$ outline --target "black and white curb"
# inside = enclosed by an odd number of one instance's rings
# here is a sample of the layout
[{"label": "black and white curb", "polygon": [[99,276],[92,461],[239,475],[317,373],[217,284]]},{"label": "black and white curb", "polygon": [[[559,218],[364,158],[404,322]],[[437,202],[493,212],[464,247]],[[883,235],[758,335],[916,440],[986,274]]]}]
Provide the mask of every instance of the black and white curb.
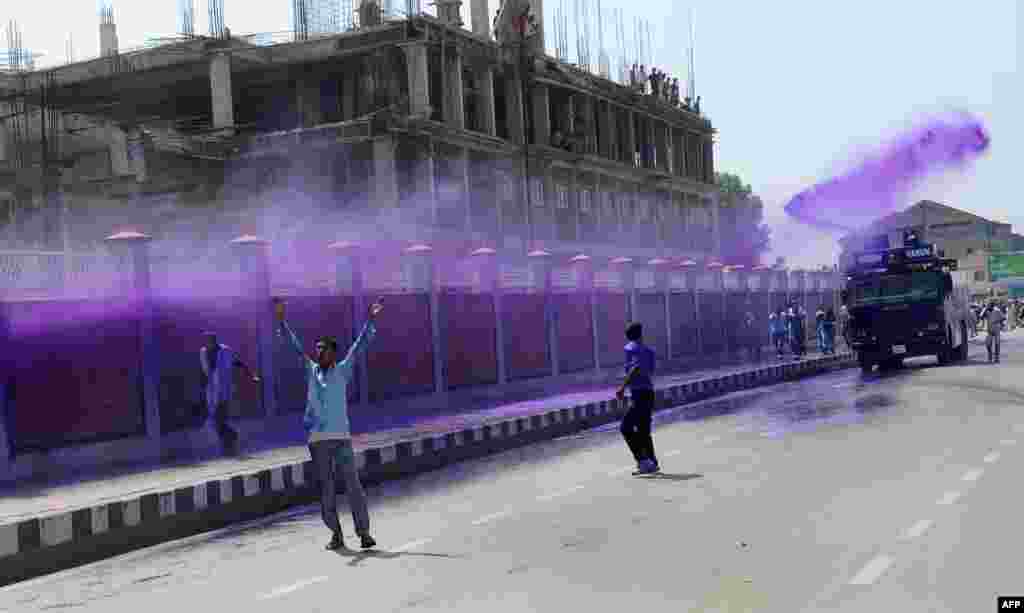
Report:
[{"label": "black and white curb", "polygon": [[[315,500],[313,464],[307,460],[79,509],[0,525],[0,586],[109,557],[144,547],[263,516]],[[581,431],[621,419],[628,403],[612,399],[508,419],[456,431],[423,436],[419,438],[355,452],[355,461],[365,483],[372,484],[423,472],[449,464]],[[850,353],[762,367],[658,389],[656,395],[658,408],[702,400],[727,393],[803,377],[855,364]]]}]

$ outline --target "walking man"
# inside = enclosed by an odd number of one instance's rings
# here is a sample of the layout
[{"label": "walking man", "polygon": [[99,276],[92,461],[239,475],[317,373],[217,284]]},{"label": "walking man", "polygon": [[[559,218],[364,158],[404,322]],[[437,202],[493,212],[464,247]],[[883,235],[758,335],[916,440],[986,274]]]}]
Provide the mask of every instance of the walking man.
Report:
[{"label": "walking man", "polygon": [[242,368],[255,384],[261,380],[238,356],[236,352],[226,345],[219,343],[215,332],[205,332],[207,342],[200,350],[200,362],[207,412],[205,424],[216,432],[221,443],[224,453],[230,455],[238,455],[240,447],[238,433],[228,422],[228,408],[233,396],[233,368]]},{"label": "walking man", "polygon": [[786,321],[784,313],[782,309],[778,309],[770,314],[769,319],[769,330],[772,343],[776,350],[778,359],[782,359],[784,355],[786,336]]},{"label": "walking man", "polygon": [[985,309],[982,315],[982,319],[986,321],[987,327],[986,347],[988,355],[988,362],[1000,363],[1000,337],[1006,318],[997,304],[993,300]]},{"label": "walking man", "polygon": [[277,318],[290,343],[303,360],[307,379],[307,401],[303,423],[308,436],[308,444],[311,456],[321,487],[321,508],[323,521],[333,534],[326,548],[330,551],[345,547],[337,511],[337,471],[341,470],[356,532],[364,549],[372,548],[377,544],[370,534],[369,516],[365,494],[359,479],[352,444],[349,417],[347,411],[347,388],[359,355],[364,352],[376,333],[375,319],[384,308],[379,301],[370,306],[366,323],[344,359],[338,362],[338,340],[330,335],[317,338],[314,357],[304,353],[302,343],[285,321],[284,303],[277,301],[276,306]]},{"label": "walking man", "polygon": [[628,342],[625,346],[625,365],[626,377],[617,392],[617,397],[622,401],[625,396],[625,390],[629,387],[633,402],[623,419],[620,430],[638,465],[638,469],[632,474],[637,475],[657,473],[660,469],[654,452],[653,439],[651,434],[655,396],[652,378],[655,366],[655,352],[642,341],[642,323],[635,322],[629,325],[625,332]]}]

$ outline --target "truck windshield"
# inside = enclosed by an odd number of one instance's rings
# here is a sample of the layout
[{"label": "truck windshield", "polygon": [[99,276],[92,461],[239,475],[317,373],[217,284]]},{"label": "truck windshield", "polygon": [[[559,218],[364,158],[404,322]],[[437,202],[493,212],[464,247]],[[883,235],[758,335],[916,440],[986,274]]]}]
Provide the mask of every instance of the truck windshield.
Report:
[{"label": "truck windshield", "polygon": [[852,302],[857,305],[888,304],[911,302],[920,302],[935,301],[939,299],[941,283],[938,273],[932,272],[914,272],[914,273],[895,275],[886,275],[875,278],[855,282],[850,293]]}]

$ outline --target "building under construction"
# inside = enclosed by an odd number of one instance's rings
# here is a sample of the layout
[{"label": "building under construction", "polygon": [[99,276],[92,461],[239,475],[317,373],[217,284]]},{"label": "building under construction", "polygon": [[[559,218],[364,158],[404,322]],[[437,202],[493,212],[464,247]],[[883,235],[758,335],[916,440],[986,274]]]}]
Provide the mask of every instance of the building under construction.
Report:
[{"label": "building under construction", "polygon": [[[460,23],[460,0],[439,1],[437,16],[409,14],[391,19],[375,2],[356,2],[351,15],[303,17],[305,2],[295,2],[299,26],[291,41],[275,43],[231,35],[221,22],[209,36],[190,35],[162,45],[128,52],[119,49],[112,13],[100,20],[102,57],[44,70],[10,70],[0,74],[0,242],[8,248],[89,249],[117,227],[133,227],[160,239],[193,224],[196,229],[219,227],[235,233],[284,231],[259,225],[253,212],[291,198],[311,203],[303,213],[377,224],[401,240],[437,241],[449,237],[499,249],[622,255],[710,260],[720,253],[719,200],[714,184],[713,129],[706,117],[545,55],[542,3],[507,0],[492,23],[485,0],[472,0],[470,28]],[[340,33],[323,34],[323,20],[344,22]],[[336,240],[344,226],[316,227]]]}]

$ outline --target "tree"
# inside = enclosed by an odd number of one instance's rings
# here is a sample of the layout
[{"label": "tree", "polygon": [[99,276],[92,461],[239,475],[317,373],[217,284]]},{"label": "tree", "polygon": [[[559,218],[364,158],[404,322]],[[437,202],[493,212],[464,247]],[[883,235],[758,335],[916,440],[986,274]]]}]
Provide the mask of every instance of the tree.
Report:
[{"label": "tree", "polygon": [[715,183],[723,193],[743,197],[748,197],[752,195],[752,189],[749,184],[745,184],[739,176],[729,173],[715,173]]},{"label": "tree", "polygon": [[716,184],[723,195],[723,207],[720,212],[722,255],[727,264],[740,264],[750,267],[760,264],[761,256],[770,249],[770,229],[764,223],[764,206],[760,199],[752,193],[751,186],[743,182],[739,176],[729,173],[715,173]]}]

